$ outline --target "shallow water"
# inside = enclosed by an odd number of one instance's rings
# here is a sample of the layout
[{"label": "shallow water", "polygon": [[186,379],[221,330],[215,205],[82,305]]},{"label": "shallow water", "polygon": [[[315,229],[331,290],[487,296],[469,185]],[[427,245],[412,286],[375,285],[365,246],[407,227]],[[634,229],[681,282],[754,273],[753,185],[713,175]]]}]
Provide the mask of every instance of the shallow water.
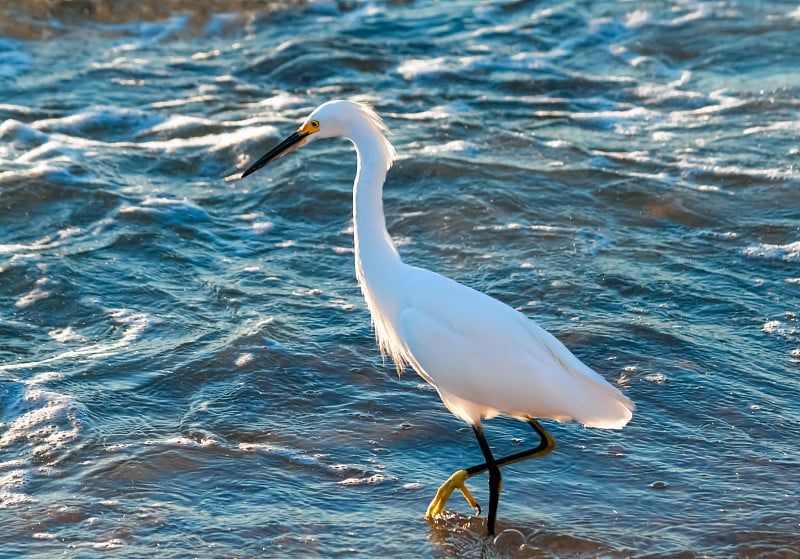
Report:
[{"label": "shallow water", "polygon": [[[554,2],[330,3],[257,7],[250,3],[36,3],[0,3],[0,557],[647,557],[800,557],[798,374],[800,358],[800,176],[797,137],[800,126],[800,10],[792,2]],[[496,542],[483,539],[484,523],[455,495],[445,517],[428,524],[423,512],[438,486],[453,470],[483,461],[469,429],[446,411],[431,388],[410,372],[400,377],[379,356],[352,266],[351,189],[356,157],[346,141],[319,143],[239,183],[231,178],[296,126],[312,107],[335,96],[369,100],[385,118],[400,156],[384,191],[388,225],[406,262],[436,270],[505,301],[545,326],[636,402],[639,409],[626,430],[611,432],[545,422],[560,443],[551,457],[506,468]],[[498,454],[537,442],[521,422],[499,419],[486,424]],[[480,503],[488,499],[485,478],[470,482]]]}]

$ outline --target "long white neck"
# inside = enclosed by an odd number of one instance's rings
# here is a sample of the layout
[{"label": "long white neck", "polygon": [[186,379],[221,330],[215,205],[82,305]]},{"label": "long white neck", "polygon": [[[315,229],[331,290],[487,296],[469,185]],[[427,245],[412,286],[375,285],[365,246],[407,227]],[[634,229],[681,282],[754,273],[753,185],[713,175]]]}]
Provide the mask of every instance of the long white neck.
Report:
[{"label": "long white neck", "polygon": [[393,327],[397,319],[400,301],[393,287],[401,260],[386,228],[382,198],[383,185],[394,155],[394,150],[374,122],[356,121],[348,136],[356,146],[358,165],[353,194],[353,208],[356,275],[371,314],[377,340],[382,354],[391,357],[400,371],[410,360],[404,350],[404,346]]},{"label": "long white neck", "polygon": [[350,138],[353,142],[357,151],[358,165],[353,194],[354,242],[357,275],[363,289],[365,280],[369,284],[370,277],[380,272],[400,260],[398,253],[387,231],[383,209],[382,193],[387,171],[391,163],[391,148],[381,132],[365,123],[351,131]]}]

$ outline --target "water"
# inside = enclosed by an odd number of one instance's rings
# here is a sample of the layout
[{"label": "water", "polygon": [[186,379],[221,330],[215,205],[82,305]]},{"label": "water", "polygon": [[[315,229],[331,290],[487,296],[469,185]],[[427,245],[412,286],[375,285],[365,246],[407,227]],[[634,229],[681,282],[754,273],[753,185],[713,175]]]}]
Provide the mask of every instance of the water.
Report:
[{"label": "water", "polygon": [[[127,4],[22,2],[0,8],[0,555],[4,557],[698,557],[800,557],[798,369],[800,365],[800,199],[797,136],[800,126],[800,11],[793,2],[553,2],[333,3],[271,5],[161,2]],[[429,524],[422,516],[438,485],[455,469],[483,461],[469,429],[447,413],[434,392],[412,373],[398,377],[377,351],[353,270],[351,200],[355,155],[344,140],[317,144],[240,183],[231,178],[296,126],[312,107],[335,96],[369,100],[386,119],[400,155],[385,190],[388,225],[406,261],[447,274],[519,308],[554,333],[635,401],[639,409],[627,429],[614,433],[546,422],[560,444],[549,458],[506,467],[496,542],[483,539],[484,524],[456,494],[445,517]],[[536,442],[522,423],[497,418],[486,429],[498,455]],[[470,482],[479,502],[487,502],[485,477]]]}]

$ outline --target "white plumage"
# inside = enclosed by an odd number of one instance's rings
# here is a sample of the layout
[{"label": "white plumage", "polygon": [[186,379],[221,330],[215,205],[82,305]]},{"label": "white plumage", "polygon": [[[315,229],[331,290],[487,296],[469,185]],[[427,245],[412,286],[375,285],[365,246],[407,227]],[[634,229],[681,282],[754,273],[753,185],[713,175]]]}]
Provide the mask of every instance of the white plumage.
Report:
[{"label": "white plumage", "polygon": [[[560,341],[510,306],[441,275],[403,263],[386,229],[382,199],[382,187],[395,155],[381,120],[369,107],[350,101],[330,101],[314,110],[297,132],[252,165],[243,176],[298,147],[321,138],[342,137],[352,140],[357,152],[358,167],[353,194],[356,275],[370,311],[380,349],[400,367],[408,364],[436,389],[450,412],[473,426],[486,457],[492,485],[499,494],[499,469],[492,482],[492,469],[498,470],[480,429],[480,420],[503,414],[527,421],[539,418],[576,421],[588,427],[620,429],[631,419],[634,403],[571,353]],[[489,531],[493,532],[494,516],[490,508]]]}]

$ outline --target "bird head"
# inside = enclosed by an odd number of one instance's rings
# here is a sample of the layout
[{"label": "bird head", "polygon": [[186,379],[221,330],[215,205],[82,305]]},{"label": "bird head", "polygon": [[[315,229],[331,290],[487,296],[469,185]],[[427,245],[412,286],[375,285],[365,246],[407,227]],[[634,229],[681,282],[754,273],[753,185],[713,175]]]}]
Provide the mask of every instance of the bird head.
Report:
[{"label": "bird head", "polygon": [[265,154],[243,172],[241,178],[248,176],[273,161],[301,147],[319,139],[337,137],[352,137],[354,131],[361,124],[377,132],[381,141],[379,143],[384,151],[388,167],[394,158],[394,150],[383,135],[385,131],[385,127],[379,117],[369,107],[353,101],[343,100],[334,100],[325,103],[316,108],[305,120],[297,130]]},{"label": "bird head", "polygon": [[309,115],[297,130],[265,154],[242,173],[241,178],[248,176],[271,162],[305,145],[318,139],[342,136],[346,135],[346,125],[354,111],[360,110],[361,106],[351,101],[333,100],[319,106]]}]

